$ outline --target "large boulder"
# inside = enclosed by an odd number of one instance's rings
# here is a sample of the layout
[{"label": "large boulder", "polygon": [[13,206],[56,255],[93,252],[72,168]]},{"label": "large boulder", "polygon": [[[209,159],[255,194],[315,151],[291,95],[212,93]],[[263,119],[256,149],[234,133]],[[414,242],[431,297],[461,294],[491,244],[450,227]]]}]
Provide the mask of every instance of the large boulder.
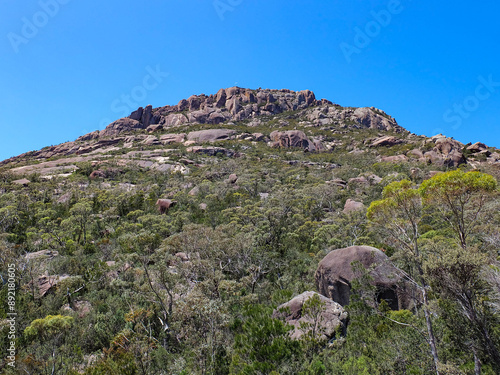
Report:
[{"label": "large boulder", "polygon": [[236,133],[234,130],[226,129],[210,129],[208,130],[204,130],[192,132],[188,134],[187,138],[189,141],[208,142],[213,142],[223,140],[227,140]]},{"label": "large boulder", "polygon": [[468,150],[474,153],[478,153],[483,151],[488,150],[488,148],[485,144],[480,142],[477,142],[467,147],[467,151]]},{"label": "large boulder", "polygon": [[108,125],[104,130],[100,132],[99,137],[113,136],[123,132],[131,131],[135,130],[144,129],[147,127],[138,121],[130,118],[121,118]]},{"label": "large boulder", "polygon": [[399,139],[393,136],[383,136],[378,138],[373,141],[371,146],[373,147],[388,146],[393,146],[402,143],[402,140]]},{"label": "large boulder", "polygon": [[186,135],[185,133],[180,133],[182,134],[164,134],[160,136],[160,142],[165,145],[167,145],[173,143],[180,143],[184,142]]},{"label": "large boulder", "polygon": [[372,279],[371,284],[377,287],[377,298],[379,301],[383,299],[387,302],[392,309],[408,308],[410,304],[409,299],[404,289],[401,276],[385,254],[380,250],[373,247],[365,246],[353,246],[332,251],[320,262],[315,275],[316,283],[319,293],[333,300],[343,306],[349,304],[351,289],[351,282],[355,279],[360,276],[352,266],[353,262],[359,262],[364,268],[368,270]]},{"label": "large boulder", "polygon": [[53,290],[54,290],[57,285],[58,284],[62,281],[67,279],[71,277],[70,276],[66,274],[62,275],[43,275],[38,277],[38,283],[37,281],[40,297],[44,296]]},{"label": "large boulder", "polygon": [[168,199],[158,199],[156,203],[156,205],[160,214],[166,214],[170,208],[177,204],[177,201],[172,200]]},{"label": "large boulder", "polygon": [[364,204],[362,202],[358,202],[354,200],[351,199],[347,199],[343,211],[343,213],[349,213],[357,211],[363,211],[365,208]]},{"label": "large boulder", "polygon": [[[328,340],[334,337],[339,327],[344,331],[347,320],[347,314],[341,305],[313,291],[308,291],[297,296],[288,302],[281,305],[274,311],[273,318],[280,319],[293,326],[294,328],[291,332],[291,338],[298,340],[306,333],[310,333],[313,329],[319,339]],[[321,305],[321,309],[318,315],[313,312],[308,313],[303,307],[305,302],[309,300],[312,296],[317,296]]]}]

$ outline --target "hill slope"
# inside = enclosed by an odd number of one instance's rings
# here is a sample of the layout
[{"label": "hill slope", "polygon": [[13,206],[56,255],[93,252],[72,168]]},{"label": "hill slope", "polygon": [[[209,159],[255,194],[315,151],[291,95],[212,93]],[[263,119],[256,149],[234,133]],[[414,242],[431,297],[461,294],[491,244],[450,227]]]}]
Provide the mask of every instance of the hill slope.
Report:
[{"label": "hill slope", "polygon": [[[74,141],[17,156],[0,163],[0,254],[2,258],[0,301],[0,328],[6,338],[11,327],[8,319],[9,264],[16,267],[16,370],[29,373],[92,374],[265,374],[374,374],[433,373],[434,366],[425,337],[425,324],[420,297],[401,296],[402,305],[392,300],[402,294],[376,288],[391,288],[404,277],[392,274],[393,264],[412,274],[412,258],[398,252],[398,245],[367,219],[366,210],[390,183],[407,179],[414,188],[430,177],[459,167],[465,171],[482,171],[500,179],[500,152],[483,144],[465,145],[441,135],[430,138],[409,133],[385,112],[374,108],[347,108],[317,98],[309,91],[246,89],[233,87],[214,94],[193,96],[172,106],[140,108],[129,116],[111,123],[106,129],[87,134]],[[480,316],[491,331],[493,347],[500,341],[498,290],[499,202],[497,191],[479,200],[483,212],[475,217],[468,240],[475,251],[449,262],[467,261],[467,283],[471,283]],[[469,374],[479,360],[485,374],[494,373],[495,360],[454,300],[441,289],[436,276],[429,295],[443,373]],[[431,203],[421,223],[420,241],[430,270],[441,251],[457,250],[452,229]],[[358,273],[345,268],[356,259],[369,269],[374,257],[392,262],[357,280]],[[342,259],[334,258],[327,268],[322,260],[334,249],[345,248]],[[332,287],[342,288],[342,299],[333,300]],[[2,339],[0,349],[7,353],[11,344]],[[279,306],[287,307],[290,311],[272,311]],[[315,274],[324,277],[319,286]],[[453,273],[440,272],[444,279]],[[399,306],[412,309],[396,311]]]}]

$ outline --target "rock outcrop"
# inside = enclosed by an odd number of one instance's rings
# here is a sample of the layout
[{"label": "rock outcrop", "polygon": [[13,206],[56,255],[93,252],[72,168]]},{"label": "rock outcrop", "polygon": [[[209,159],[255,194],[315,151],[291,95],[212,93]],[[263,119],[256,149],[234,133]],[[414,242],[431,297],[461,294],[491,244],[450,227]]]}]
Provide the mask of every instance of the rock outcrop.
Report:
[{"label": "rock outcrop", "polygon": [[319,151],[323,149],[320,141],[313,142],[307,137],[303,131],[293,130],[289,131],[282,132],[278,131],[271,132],[270,137],[272,142],[271,147],[293,148],[301,148],[307,151]]},{"label": "rock outcrop", "polygon": [[[294,328],[290,333],[292,339],[298,340],[305,334],[310,333],[314,330],[317,339],[324,340],[329,340],[334,337],[339,328],[344,331],[347,320],[347,314],[341,305],[313,291],[308,291],[297,296],[288,302],[281,305],[274,311],[273,318],[280,319],[293,326]],[[321,311],[318,315],[308,313],[304,307],[304,303],[316,295],[321,305]]]},{"label": "rock outcrop", "polygon": [[462,152],[464,145],[456,140],[440,135],[431,138],[430,141],[435,143],[435,147],[431,150],[424,153],[422,160],[437,165],[444,165],[450,167],[456,167],[467,162]]}]

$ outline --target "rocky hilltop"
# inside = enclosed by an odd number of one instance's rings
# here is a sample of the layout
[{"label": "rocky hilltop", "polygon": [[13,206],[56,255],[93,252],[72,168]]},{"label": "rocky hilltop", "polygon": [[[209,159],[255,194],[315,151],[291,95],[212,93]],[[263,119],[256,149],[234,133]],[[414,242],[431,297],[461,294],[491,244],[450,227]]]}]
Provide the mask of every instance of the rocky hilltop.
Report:
[{"label": "rocky hilltop", "polygon": [[328,152],[334,149],[350,152],[372,154],[375,161],[397,163],[413,160],[438,166],[455,167],[462,164],[483,162],[496,163],[500,160],[500,154],[494,149],[480,143],[466,145],[441,135],[429,138],[412,134],[399,125],[395,119],[381,110],[371,107],[360,108],[344,107],[325,99],[318,100],[313,92],[308,90],[301,91],[261,89],[254,90],[237,87],[230,87],[208,96],[203,94],[180,100],[178,104],[155,108],[150,105],[138,108],[127,117],[116,120],[103,130],[98,130],[82,136],[75,141],[48,147],[38,151],[32,151],[4,161],[0,165],[16,174],[37,173],[50,176],[71,173],[78,169],[78,163],[88,161],[96,163],[110,155],[123,154],[117,161],[122,164],[133,164],[142,167],[166,171],[184,170],[185,166],[179,163],[161,163],[162,152],[172,152],[171,145],[180,145],[187,148],[187,153],[199,153],[211,155],[221,154],[231,157],[241,155],[241,152],[214,146],[214,142],[233,140],[239,142],[262,142],[271,147],[288,148],[299,148],[311,152]]},{"label": "rocky hilltop", "polygon": [[299,111],[297,115],[306,119],[316,126],[349,122],[364,127],[386,130],[401,130],[394,119],[381,111],[371,108],[342,108],[325,99],[317,100],[314,93],[308,90],[297,92],[285,89],[279,90],[260,89],[254,90],[235,87],[219,90],[217,94],[208,96],[204,95],[194,95],[186,99],[182,99],[177,105],[154,108],[150,105],[135,111],[128,117],[117,120],[99,133],[95,132],[81,138],[81,140],[92,139],[98,137],[114,136],[123,132],[139,129],[158,130],[162,128],[171,128],[186,124],[218,124],[250,120],[249,126],[255,126],[261,123],[260,117],[269,117],[289,111]]}]

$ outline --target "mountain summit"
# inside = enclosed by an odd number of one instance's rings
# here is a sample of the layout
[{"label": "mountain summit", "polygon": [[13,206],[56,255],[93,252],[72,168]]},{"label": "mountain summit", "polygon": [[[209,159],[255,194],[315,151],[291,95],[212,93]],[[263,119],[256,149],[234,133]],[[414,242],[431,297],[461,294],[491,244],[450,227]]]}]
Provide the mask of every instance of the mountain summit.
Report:
[{"label": "mountain summit", "polygon": [[373,108],[343,108],[325,99],[317,100],[314,93],[308,90],[301,91],[260,89],[255,90],[235,87],[221,89],[215,94],[208,96],[204,94],[191,96],[187,99],[182,99],[177,105],[154,108],[150,105],[137,109],[129,117],[120,119],[112,123],[99,133],[91,133],[91,137],[103,137],[116,135],[126,131],[151,128],[149,129],[170,128],[186,124],[211,124],[211,125],[249,120],[249,126],[255,126],[261,123],[260,119],[291,111],[298,111],[297,116],[302,117],[316,126],[349,122],[364,127],[386,130],[402,130],[393,118],[381,111]]}]

